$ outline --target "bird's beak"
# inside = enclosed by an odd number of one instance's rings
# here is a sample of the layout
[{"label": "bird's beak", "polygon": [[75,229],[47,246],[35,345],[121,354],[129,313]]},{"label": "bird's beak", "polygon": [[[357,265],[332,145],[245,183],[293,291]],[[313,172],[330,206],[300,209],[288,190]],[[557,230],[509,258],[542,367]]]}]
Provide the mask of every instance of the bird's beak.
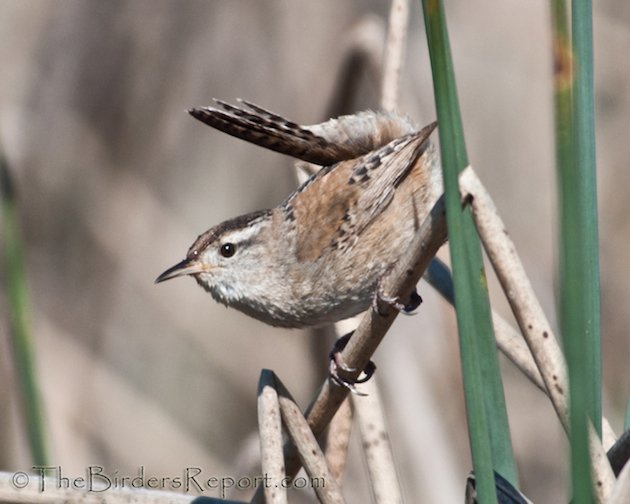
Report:
[{"label": "bird's beak", "polygon": [[203,272],[204,270],[203,265],[198,262],[189,259],[185,259],[165,271],[156,278],[155,283],[159,283],[176,277],[187,275],[191,275]]}]

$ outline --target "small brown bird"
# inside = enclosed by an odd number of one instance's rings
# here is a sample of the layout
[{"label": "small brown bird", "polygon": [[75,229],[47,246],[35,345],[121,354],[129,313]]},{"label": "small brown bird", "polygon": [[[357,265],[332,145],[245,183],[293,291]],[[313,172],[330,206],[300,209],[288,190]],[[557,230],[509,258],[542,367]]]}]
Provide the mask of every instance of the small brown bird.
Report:
[{"label": "small brown bird", "polygon": [[217,100],[217,106],[189,110],[191,115],[209,125],[229,134],[298,159],[323,166],[277,207],[240,216],[217,225],[200,235],[190,248],[185,259],[160,275],[155,282],[189,274],[218,301],[273,326],[290,327],[318,326],[354,316],[368,308],[378,291],[380,280],[401,257],[419,226],[443,191],[438,154],[428,138],[437,125],[433,123],[418,131],[410,120],[398,114],[367,112],[336,118],[317,125],[301,126],[245,101],[242,109]]}]

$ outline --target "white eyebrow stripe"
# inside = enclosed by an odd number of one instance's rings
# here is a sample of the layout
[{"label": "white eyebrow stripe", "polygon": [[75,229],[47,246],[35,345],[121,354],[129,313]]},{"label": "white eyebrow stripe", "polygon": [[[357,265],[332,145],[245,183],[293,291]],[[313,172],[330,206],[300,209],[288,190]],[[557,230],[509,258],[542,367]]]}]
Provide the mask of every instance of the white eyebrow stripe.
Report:
[{"label": "white eyebrow stripe", "polygon": [[241,243],[251,241],[260,230],[258,226],[250,225],[240,229],[231,230],[223,234],[220,238],[221,243],[231,242],[236,243]]}]

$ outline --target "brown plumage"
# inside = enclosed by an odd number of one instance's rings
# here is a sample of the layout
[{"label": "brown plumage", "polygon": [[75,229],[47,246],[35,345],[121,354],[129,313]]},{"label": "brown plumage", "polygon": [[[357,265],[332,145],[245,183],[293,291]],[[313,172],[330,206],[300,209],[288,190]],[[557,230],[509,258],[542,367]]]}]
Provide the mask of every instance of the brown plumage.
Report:
[{"label": "brown plumage", "polygon": [[267,148],[324,166],[277,207],[229,220],[201,234],[190,249],[186,259],[158,277],[159,281],[190,273],[217,300],[273,325],[292,327],[319,325],[355,315],[369,306],[380,279],[400,257],[419,225],[441,193],[439,161],[429,138],[437,123],[417,131],[407,118],[394,114],[366,112],[330,120],[319,125],[301,126],[247,102],[243,102],[247,110],[217,101],[217,108],[192,109],[190,113],[205,123],[230,134]]}]

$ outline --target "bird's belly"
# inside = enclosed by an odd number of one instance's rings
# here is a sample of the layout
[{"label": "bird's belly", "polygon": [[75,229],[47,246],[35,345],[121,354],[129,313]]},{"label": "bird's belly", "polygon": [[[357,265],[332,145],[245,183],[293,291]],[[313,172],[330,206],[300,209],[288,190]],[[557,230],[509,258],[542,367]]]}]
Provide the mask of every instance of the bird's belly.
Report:
[{"label": "bird's belly", "polygon": [[258,296],[253,299],[232,299],[226,303],[223,299],[225,304],[261,321],[274,326],[292,328],[298,328],[323,325],[336,322],[356,315],[364,311],[370,306],[376,289],[377,281],[371,283],[359,282],[354,285],[340,279],[335,288],[316,283],[307,285],[303,284],[296,289],[295,283],[290,293],[286,290],[283,295],[272,298],[265,298]]}]

